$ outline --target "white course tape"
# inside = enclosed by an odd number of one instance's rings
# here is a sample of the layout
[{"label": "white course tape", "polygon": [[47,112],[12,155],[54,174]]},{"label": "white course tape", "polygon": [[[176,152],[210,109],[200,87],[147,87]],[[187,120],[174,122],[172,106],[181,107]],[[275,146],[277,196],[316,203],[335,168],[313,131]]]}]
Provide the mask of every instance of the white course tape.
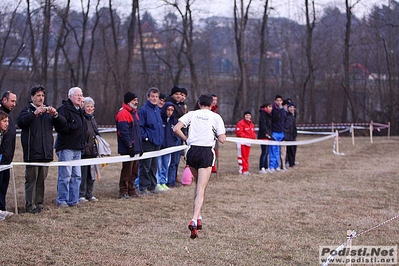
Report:
[{"label": "white course tape", "polygon": [[0,171],[4,171],[5,170],[13,168],[12,167],[12,165],[10,164],[6,165],[0,165]]},{"label": "white course tape", "polygon": [[[146,159],[160,156],[178,151],[184,150],[189,146],[185,145],[182,145],[180,146],[176,146],[156,151],[148,152],[144,153],[141,157],[138,155],[131,157],[129,155],[117,156],[104,157],[100,158],[86,159],[68,161],[54,162],[44,163],[34,162],[30,163],[24,162],[13,162],[11,166],[18,165],[24,165],[47,166],[78,166],[91,165],[111,163],[125,162],[130,161]],[[0,171],[8,168],[2,169],[0,167]]]},{"label": "white course tape", "polygon": [[253,139],[243,138],[231,137],[227,137],[226,140],[227,141],[246,144],[252,144],[267,145],[286,146],[301,145],[305,145],[324,141],[333,138],[337,136],[337,133],[331,133],[327,136],[326,136],[309,140],[297,141],[280,141],[282,142],[277,141],[263,140]]},{"label": "white course tape", "polygon": [[296,132],[299,134],[303,134],[316,135],[329,135],[334,133],[332,132],[320,132],[308,131],[304,131],[300,130]]}]

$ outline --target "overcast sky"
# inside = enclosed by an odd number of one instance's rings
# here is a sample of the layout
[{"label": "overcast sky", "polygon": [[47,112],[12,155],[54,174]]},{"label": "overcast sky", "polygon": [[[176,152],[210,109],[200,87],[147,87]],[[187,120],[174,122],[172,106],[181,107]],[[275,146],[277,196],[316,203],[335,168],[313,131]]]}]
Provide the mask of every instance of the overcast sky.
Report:
[{"label": "overcast sky", "polygon": [[[274,9],[270,9],[270,16],[275,17],[286,17],[299,22],[303,23],[304,19],[304,0],[269,0],[269,7]],[[194,0],[193,11],[201,17],[212,16],[224,16],[233,17],[233,0]],[[163,0],[140,0],[140,8],[142,11],[147,10],[153,15],[156,20],[160,21],[171,7],[166,7]],[[353,10],[354,14],[360,18],[369,12],[374,4],[381,6],[383,4],[388,5],[390,0],[350,0],[352,5],[357,3]],[[315,0],[318,17],[319,17],[323,9],[329,6],[337,6],[343,13],[345,9],[345,0]],[[128,15],[131,9],[131,0],[113,0],[114,7],[123,15]],[[252,0],[251,9],[251,16],[260,16],[265,0]],[[0,0],[0,8],[14,8],[20,0]],[[81,0],[72,0],[72,4],[79,10]],[[171,2],[177,1],[183,10],[185,0],[168,0]],[[101,0],[104,5],[108,5],[108,0]],[[54,0],[58,3],[65,3],[65,0]],[[96,0],[90,0],[94,4]],[[243,0],[246,3],[250,0]],[[23,5],[26,2],[22,1]],[[87,0],[82,1],[87,2]]]},{"label": "overcast sky", "polygon": [[[300,22],[304,20],[304,0],[269,0],[269,7],[273,8],[270,13],[270,16],[275,17],[286,17]],[[233,0],[196,0],[194,3],[194,7],[201,12],[203,16],[216,15],[233,17]],[[389,0],[350,0],[352,5],[357,3],[354,8],[353,11],[356,16],[361,17],[366,14],[371,10],[372,6],[376,4],[380,6],[383,4],[388,5]],[[140,2],[141,7],[149,10],[152,14],[161,13],[159,14],[165,13],[167,9],[162,5],[163,1],[161,0],[153,0],[149,1],[148,0]],[[345,0],[316,0],[315,3],[317,11],[320,12],[325,8],[329,6],[337,6],[343,13],[345,9]],[[252,13],[261,12],[264,4],[264,0],[252,0]],[[177,2],[183,3],[183,0],[177,0]],[[127,0],[115,0],[118,1],[124,2]],[[245,0],[246,4],[249,0]]]}]

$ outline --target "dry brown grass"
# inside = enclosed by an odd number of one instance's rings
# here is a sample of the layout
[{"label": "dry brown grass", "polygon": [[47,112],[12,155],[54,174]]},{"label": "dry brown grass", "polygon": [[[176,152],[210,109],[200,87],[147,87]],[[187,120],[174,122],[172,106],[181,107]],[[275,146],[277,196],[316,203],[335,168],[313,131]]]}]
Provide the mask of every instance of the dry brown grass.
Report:
[{"label": "dry brown grass", "polygon": [[[337,156],[332,153],[332,140],[320,143],[298,147],[297,159],[300,163],[297,168],[286,172],[264,175],[256,174],[260,148],[256,145],[252,146],[250,166],[251,176],[242,177],[237,174],[236,153],[234,143],[228,143],[220,147],[219,176],[212,176],[203,210],[204,228],[199,234],[199,239],[190,240],[187,225],[191,217],[193,190],[192,186],[176,188],[161,195],[129,200],[117,200],[120,164],[109,164],[101,170],[103,178],[95,182],[95,195],[101,200],[78,208],[62,209],[55,208],[56,188],[56,169],[51,169],[46,184],[46,204],[51,210],[37,214],[23,214],[13,216],[0,223],[0,233],[1,265],[317,265],[319,245],[340,245],[344,240],[348,225],[359,233],[372,227],[398,214],[398,150],[399,138],[374,138],[374,144],[370,144],[369,139],[358,137],[353,147],[349,138],[341,138],[341,149],[347,156]],[[397,245],[399,237],[398,219],[354,240],[354,245]],[[17,186],[18,206],[24,205],[23,167],[15,167]],[[10,183],[8,198],[9,207],[13,206],[13,191]],[[115,151],[116,142],[113,134],[106,134]],[[19,146],[14,161],[20,161],[22,157]]]}]

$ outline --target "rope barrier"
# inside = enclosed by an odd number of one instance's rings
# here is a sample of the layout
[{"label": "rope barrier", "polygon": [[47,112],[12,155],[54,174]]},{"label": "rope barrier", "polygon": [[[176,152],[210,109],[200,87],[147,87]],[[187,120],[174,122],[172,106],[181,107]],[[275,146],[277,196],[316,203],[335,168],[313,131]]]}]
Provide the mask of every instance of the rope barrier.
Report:
[{"label": "rope barrier", "polygon": [[176,146],[168,148],[163,149],[158,151],[146,152],[141,156],[137,155],[133,157],[131,157],[128,155],[117,156],[113,156],[98,158],[85,159],[68,161],[52,162],[45,163],[35,162],[13,162],[9,168],[13,166],[27,165],[42,166],[73,166],[98,165],[110,163],[115,163],[131,161],[146,159],[160,156],[178,151],[184,150],[189,146],[185,145],[179,145],[181,146]]},{"label": "rope barrier", "polygon": [[338,255],[338,252],[344,248],[346,246],[352,241],[352,239],[359,237],[376,229],[394,220],[399,218],[399,215],[397,215],[377,225],[358,234],[353,230],[345,242],[335,249],[334,252],[330,252],[334,255],[329,255],[329,256],[326,260],[326,262],[321,266],[327,266],[333,261],[334,257]]},{"label": "rope barrier", "polygon": [[251,144],[268,145],[283,146],[304,145],[311,144],[324,141],[333,138],[337,136],[337,133],[330,133],[329,135],[322,137],[309,140],[299,141],[276,141],[257,139],[240,138],[236,137],[227,137],[226,140],[227,141],[238,143]]},{"label": "rope barrier", "polygon": [[327,257],[326,262],[321,266],[326,266],[330,264],[330,262],[332,262],[335,256],[337,256],[339,251],[340,251],[345,247],[347,246],[349,242],[353,239],[356,233],[357,232],[353,231],[352,232],[347,239],[347,241],[342,244],[333,251],[335,252],[331,252],[332,254]]}]

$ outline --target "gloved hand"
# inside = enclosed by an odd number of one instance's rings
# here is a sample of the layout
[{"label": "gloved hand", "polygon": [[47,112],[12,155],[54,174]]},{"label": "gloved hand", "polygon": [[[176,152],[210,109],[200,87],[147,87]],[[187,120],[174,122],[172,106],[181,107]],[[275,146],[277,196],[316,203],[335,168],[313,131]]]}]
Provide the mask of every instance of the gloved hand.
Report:
[{"label": "gloved hand", "polygon": [[134,157],[135,155],[134,147],[129,147],[129,148],[128,152],[130,157]]}]

